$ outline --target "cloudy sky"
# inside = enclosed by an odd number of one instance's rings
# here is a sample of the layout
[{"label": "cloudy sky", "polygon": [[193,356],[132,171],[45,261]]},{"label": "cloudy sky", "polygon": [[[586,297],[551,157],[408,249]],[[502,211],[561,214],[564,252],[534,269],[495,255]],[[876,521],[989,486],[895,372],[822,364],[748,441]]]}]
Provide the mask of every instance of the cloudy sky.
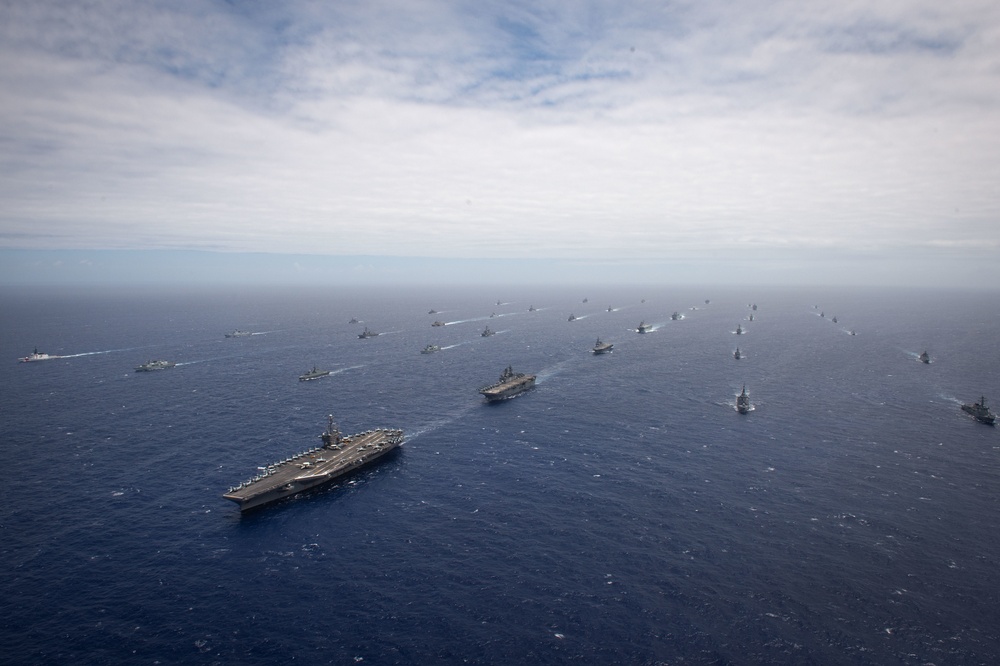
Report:
[{"label": "cloudy sky", "polygon": [[222,257],[287,257],[300,268],[331,257],[378,266],[405,257],[409,266],[521,263],[602,277],[637,266],[667,279],[720,280],[733,265],[761,279],[796,280],[817,276],[859,282],[954,284],[997,282],[1000,273],[1000,4],[993,0],[739,1],[431,0],[240,1],[0,0],[0,254],[9,274],[40,262],[99,263],[110,256],[189,257],[194,250]]}]

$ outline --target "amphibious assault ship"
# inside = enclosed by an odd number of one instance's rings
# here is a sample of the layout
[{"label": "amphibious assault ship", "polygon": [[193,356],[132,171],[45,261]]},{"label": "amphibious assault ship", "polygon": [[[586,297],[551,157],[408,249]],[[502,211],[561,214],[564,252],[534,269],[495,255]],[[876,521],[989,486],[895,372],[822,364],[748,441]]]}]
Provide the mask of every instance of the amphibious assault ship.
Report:
[{"label": "amphibious assault ship", "polygon": [[992,412],[986,405],[984,396],[982,396],[979,402],[971,404],[963,404],[961,409],[972,416],[978,421],[991,426],[995,424],[995,416]]},{"label": "amphibious assault ship", "polygon": [[495,383],[480,389],[480,393],[485,397],[488,402],[493,402],[507,399],[515,396],[533,387],[536,379],[535,375],[514,372],[512,366],[508,366],[501,374],[499,380]]},{"label": "amphibious assault ship", "polygon": [[653,329],[653,325],[647,324],[644,321],[640,323],[636,331],[641,334],[645,334]]},{"label": "amphibious assault ship", "polygon": [[341,436],[331,414],[328,418],[328,428],[321,436],[322,446],[295,455],[265,467],[261,473],[251,479],[229,489],[223,497],[239,504],[241,512],[250,510],[325,484],[377,460],[403,443],[403,431],[396,429],[374,429],[348,436]]},{"label": "amphibious assault ship", "polygon": [[175,367],[176,363],[171,361],[161,360],[152,360],[140,365],[135,368],[135,372],[148,372],[167,369]]}]

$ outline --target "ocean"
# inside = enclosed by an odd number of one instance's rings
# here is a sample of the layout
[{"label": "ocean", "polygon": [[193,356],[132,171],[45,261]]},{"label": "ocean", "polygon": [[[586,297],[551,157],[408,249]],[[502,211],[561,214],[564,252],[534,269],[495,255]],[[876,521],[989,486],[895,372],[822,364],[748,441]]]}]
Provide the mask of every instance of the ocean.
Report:
[{"label": "ocean", "polygon": [[[146,664],[994,664],[1000,661],[1000,433],[959,410],[982,395],[1000,407],[1000,293],[914,290],[520,286],[516,287],[360,289],[0,289],[0,531],[1,663]],[[317,445],[330,413],[346,434],[377,427],[404,428],[407,441],[397,452],[337,484],[244,515],[220,495],[264,466]],[[500,404],[486,405],[478,392],[507,366],[539,375],[535,389]],[[134,367],[153,358],[177,362],[170,370],[136,374]],[[736,413],[735,398],[745,385],[754,407],[748,415]],[[36,349],[62,358],[33,363],[16,362]],[[333,373],[314,382],[297,381],[313,365]],[[591,354],[596,338],[615,344],[612,354]],[[655,328],[642,336],[634,331],[643,320]],[[428,343],[444,347],[436,354],[419,354]],[[364,325],[381,335],[359,340]],[[226,338],[236,328],[252,336]]]}]

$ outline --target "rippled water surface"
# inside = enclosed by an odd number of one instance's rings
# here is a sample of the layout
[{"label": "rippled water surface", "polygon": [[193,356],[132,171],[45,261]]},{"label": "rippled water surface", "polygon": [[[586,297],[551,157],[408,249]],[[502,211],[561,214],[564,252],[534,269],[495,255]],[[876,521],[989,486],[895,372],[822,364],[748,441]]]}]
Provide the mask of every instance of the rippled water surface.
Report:
[{"label": "rippled water surface", "polygon": [[[918,292],[520,288],[339,291],[0,291],[0,434],[1,595],[6,605],[0,636],[9,663],[583,663],[991,664],[1000,660],[1000,472],[1000,433],[967,417],[958,407],[983,395],[1000,403],[1000,295]],[[315,446],[330,412],[346,433],[379,426],[404,428],[408,440],[399,452],[337,485],[244,516],[220,494],[265,464]],[[509,366],[539,375],[536,389],[498,405],[485,405],[476,391]],[[132,368],[154,358],[177,362],[171,370],[136,374]],[[735,396],[745,384],[755,408],[745,417],[735,412]],[[320,381],[298,382],[297,376],[314,366],[334,371]],[[61,359],[17,364],[35,347]],[[608,356],[589,353],[598,336],[616,346]],[[444,347],[435,355],[418,352],[431,343]],[[364,325],[382,335],[360,341]],[[652,333],[636,334],[640,321],[653,324]],[[226,339],[235,328],[256,334]],[[916,359],[927,348],[932,364]]]}]

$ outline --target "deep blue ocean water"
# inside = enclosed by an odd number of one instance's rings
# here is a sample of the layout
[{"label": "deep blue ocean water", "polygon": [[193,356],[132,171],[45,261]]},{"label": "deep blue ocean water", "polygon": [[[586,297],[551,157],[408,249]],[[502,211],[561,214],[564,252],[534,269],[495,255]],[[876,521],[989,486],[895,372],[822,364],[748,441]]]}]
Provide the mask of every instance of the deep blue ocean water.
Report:
[{"label": "deep blue ocean water", "polygon": [[[919,291],[519,287],[510,289],[278,290],[0,290],[0,578],[2,663],[661,664],[996,664],[1000,658],[1000,431],[974,422],[958,408],[982,395],[1000,406],[1000,294]],[[399,452],[340,484],[244,516],[220,494],[266,464],[314,446],[331,412],[345,432],[401,426],[408,440]],[[485,405],[476,391],[508,366],[540,376],[535,390],[498,405]],[[166,372],[134,373],[134,365],[161,357],[179,364]],[[744,417],[735,412],[735,397],[745,383],[756,409]],[[35,348],[66,358],[36,363],[16,363]],[[296,381],[313,364],[335,372],[321,381]],[[609,356],[588,352],[598,336],[616,346]],[[384,334],[368,341],[356,338],[364,324]],[[644,336],[633,331],[643,319],[657,328]],[[251,337],[225,339],[234,328],[254,331]],[[446,348],[435,355],[418,353],[430,342]],[[926,348],[934,363],[917,362]]]}]

